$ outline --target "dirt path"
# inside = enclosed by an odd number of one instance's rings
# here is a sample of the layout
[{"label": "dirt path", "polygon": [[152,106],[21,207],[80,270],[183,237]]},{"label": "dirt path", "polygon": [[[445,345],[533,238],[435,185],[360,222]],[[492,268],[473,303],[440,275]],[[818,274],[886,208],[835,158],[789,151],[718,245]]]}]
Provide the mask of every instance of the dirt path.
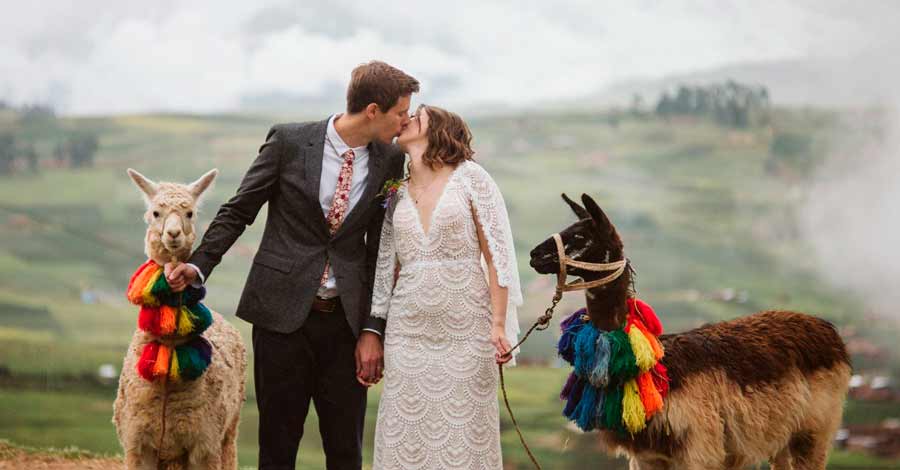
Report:
[{"label": "dirt path", "polygon": [[63,451],[54,454],[28,450],[13,446],[5,442],[0,442],[0,470],[19,470],[23,469],[48,470],[124,470],[124,465],[119,459],[111,458],[104,458],[86,457],[78,452],[74,452],[69,455]]}]

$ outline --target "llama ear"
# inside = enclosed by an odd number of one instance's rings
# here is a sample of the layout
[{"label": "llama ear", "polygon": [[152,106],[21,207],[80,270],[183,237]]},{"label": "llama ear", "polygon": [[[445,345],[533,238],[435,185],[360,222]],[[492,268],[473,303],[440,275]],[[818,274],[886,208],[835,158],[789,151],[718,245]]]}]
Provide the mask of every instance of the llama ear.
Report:
[{"label": "llama ear", "polygon": [[154,182],[135,170],[128,167],[127,173],[136,185],[144,194],[147,201],[153,198],[157,193],[158,189],[158,185]]},{"label": "llama ear", "polygon": [[564,192],[561,195],[563,199],[570,207],[579,219],[580,220],[591,218],[591,215],[581,206],[575,202],[570,199]]},{"label": "llama ear", "polygon": [[218,173],[218,169],[212,169],[197,180],[187,186],[195,200],[199,200],[202,194],[211,187],[212,184]]},{"label": "llama ear", "polygon": [[593,199],[588,194],[582,194],[581,198],[584,205],[591,218],[592,218],[597,226],[602,230],[606,230],[612,228],[612,224],[606,215]]}]

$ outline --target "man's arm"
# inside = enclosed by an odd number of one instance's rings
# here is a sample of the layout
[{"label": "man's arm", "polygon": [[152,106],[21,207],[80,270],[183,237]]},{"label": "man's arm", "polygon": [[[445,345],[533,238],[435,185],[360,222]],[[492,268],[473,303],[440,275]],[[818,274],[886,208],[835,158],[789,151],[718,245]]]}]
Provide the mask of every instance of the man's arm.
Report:
[{"label": "man's arm", "polygon": [[211,272],[219,263],[222,257],[249,225],[253,223],[262,205],[268,201],[277,185],[279,178],[283,149],[283,136],[279,135],[278,126],[273,126],[269,131],[265,143],[260,147],[258,155],[245,174],[235,195],[221,206],[205,233],[199,246],[186,263],[196,266],[201,281],[205,282]]}]

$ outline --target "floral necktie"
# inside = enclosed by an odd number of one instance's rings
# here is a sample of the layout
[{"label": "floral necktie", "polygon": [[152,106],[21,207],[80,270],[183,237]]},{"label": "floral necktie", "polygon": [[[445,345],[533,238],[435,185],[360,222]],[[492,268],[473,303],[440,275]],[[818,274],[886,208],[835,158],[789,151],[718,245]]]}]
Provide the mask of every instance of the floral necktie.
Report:
[{"label": "floral necktie", "polygon": [[[353,167],[353,162],[355,158],[355,154],[353,150],[349,149],[342,155],[343,161],[339,174],[336,189],[333,198],[332,203],[326,218],[330,233],[333,237],[341,225],[346,215],[349,204],[349,195],[352,181]],[[327,281],[330,262],[326,261],[325,269],[320,279],[320,286],[323,286]]]}]

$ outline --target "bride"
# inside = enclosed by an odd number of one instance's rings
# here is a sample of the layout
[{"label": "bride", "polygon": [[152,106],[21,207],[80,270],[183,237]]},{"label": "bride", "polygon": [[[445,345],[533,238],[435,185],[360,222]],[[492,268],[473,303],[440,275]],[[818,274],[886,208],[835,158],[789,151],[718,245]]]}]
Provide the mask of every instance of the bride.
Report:
[{"label": "bride", "polygon": [[384,386],[377,415],[373,469],[502,469],[497,396],[498,364],[512,360],[507,354],[519,333],[515,307],[522,302],[514,248],[506,207],[499,189],[487,172],[472,160],[471,133],[460,116],[437,107],[421,105],[397,141],[410,158],[409,177],[389,200],[380,242],[372,304],[372,315],[387,320],[384,342]]}]

